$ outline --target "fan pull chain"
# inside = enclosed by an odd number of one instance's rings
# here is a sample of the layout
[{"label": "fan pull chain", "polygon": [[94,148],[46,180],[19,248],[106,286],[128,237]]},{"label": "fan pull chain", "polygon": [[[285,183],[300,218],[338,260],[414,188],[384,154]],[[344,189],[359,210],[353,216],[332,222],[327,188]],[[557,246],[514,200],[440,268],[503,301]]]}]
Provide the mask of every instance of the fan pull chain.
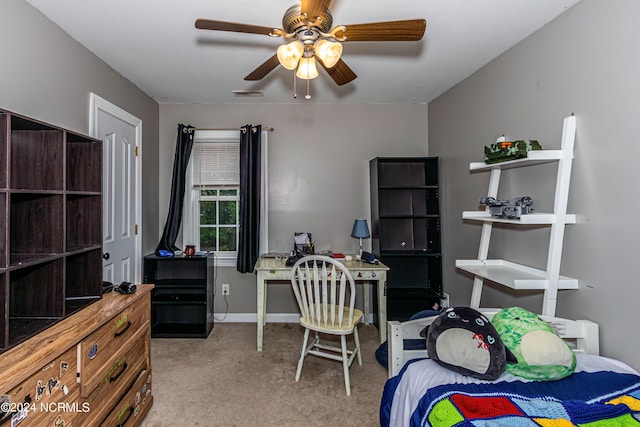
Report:
[{"label": "fan pull chain", "polygon": [[295,71],[291,74],[293,74],[293,97],[294,99],[297,98],[297,93],[296,84],[297,80]]},{"label": "fan pull chain", "polygon": [[311,99],[310,90],[310,80],[308,79],[306,80],[307,84],[307,94],[305,95],[305,99],[307,100]]}]

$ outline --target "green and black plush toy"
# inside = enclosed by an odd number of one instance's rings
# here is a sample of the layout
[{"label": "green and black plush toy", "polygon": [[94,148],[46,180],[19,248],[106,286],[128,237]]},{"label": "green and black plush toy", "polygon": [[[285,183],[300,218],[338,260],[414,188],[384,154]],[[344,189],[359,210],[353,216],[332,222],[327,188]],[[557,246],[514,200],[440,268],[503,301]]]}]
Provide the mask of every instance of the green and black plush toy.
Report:
[{"label": "green and black plush toy", "polygon": [[428,328],[426,333],[427,341],[427,350],[429,357],[442,366],[462,374],[485,380],[495,380],[505,371],[506,363],[514,363],[518,361],[505,346],[497,332],[486,316],[471,308],[465,307],[455,307],[447,309],[436,318]]},{"label": "green and black plush toy", "polygon": [[517,358],[518,363],[507,365],[506,370],[514,375],[533,380],[557,380],[568,376],[575,371],[576,363],[576,358],[574,353],[569,347],[555,332],[550,325],[536,314],[519,307],[512,307],[501,310],[493,316],[492,323],[505,345]]}]

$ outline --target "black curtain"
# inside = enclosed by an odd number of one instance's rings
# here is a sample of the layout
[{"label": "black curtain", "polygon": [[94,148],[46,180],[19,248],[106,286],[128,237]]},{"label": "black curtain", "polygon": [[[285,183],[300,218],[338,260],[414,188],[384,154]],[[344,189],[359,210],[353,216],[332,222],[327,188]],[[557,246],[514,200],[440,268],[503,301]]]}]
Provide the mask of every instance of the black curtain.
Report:
[{"label": "black curtain", "polygon": [[156,249],[156,254],[159,254],[160,250],[165,250],[173,252],[180,249],[175,244],[176,239],[180,228],[185,190],[186,172],[193,144],[194,134],[195,128],[189,125],[179,124],[178,129],[175,153],[169,210],[162,236]]},{"label": "black curtain", "polygon": [[259,255],[260,212],[261,196],[261,126],[246,125],[241,128],[240,141],[240,202],[239,235],[237,265],[237,270],[241,273],[252,272]]}]

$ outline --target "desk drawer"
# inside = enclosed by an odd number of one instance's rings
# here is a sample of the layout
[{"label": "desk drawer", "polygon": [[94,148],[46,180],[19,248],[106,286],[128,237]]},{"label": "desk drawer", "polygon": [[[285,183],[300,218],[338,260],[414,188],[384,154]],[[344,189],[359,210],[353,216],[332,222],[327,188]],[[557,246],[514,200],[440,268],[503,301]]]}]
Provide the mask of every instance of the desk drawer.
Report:
[{"label": "desk drawer", "polygon": [[149,334],[145,338],[141,339],[124,355],[112,365],[103,367],[103,376],[97,387],[87,398],[82,399],[84,404],[92,409],[88,412],[81,414],[79,421],[81,426],[89,426],[98,425],[108,414],[136,380],[141,373],[149,368],[147,364],[146,351]]},{"label": "desk drawer", "polygon": [[76,348],[74,346],[66,352],[43,367],[35,374],[7,393],[13,403],[24,409],[21,413],[14,413],[12,424],[6,423],[6,425],[16,425],[21,418],[19,425],[26,427],[32,426],[37,427],[48,425],[54,425],[53,421],[58,417],[67,422],[75,416],[75,412],[83,410],[79,401],[79,386],[76,380],[76,373],[77,361]]},{"label": "desk drawer", "polygon": [[142,421],[147,412],[151,406],[153,398],[151,386],[151,369],[141,372],[133,386],[108,416],[101,425],[101,427],[120,427],[118,426],[129,427],[138,426]]},{"label": "desk drawer", "polygon": [[150,316],[149,309],[149,295],[128,307],[97,330],[79,344],[79,368],[81,384],[81,396],[86,398],[102,379],[104,375],[103,370],[104,366],[112,366],[141,336],[147,330]]},{"label": "desk drawer", "polygon": [[291,269],[287,270],[277,270],[267,270],[259,271],[258,274],[263,276],[265,280],[275,280],[290,281],[291,277]]},{"label": "desk drawer", "polygon": [[382,275],[386,274],[386,272],[382,271],[360,270],[351,271],[354,280],[358,281],[363,280],[367,280],[371,281],[372,280],[376,281],[380,279]]},{"label": "desk drawer", "polygon": [[[280,269],[272,269],[270,270],[262,270],[258,271],[259,278],[261,277],[265,280],[269,280],[273,281],[277,280],[286,281],[290,281],[291,277],[291,269],[286,270]],[[368,268],[361,269],[363,270],[355,269],[350,269],[351,274],[355,280],[380,280],[381,275],[386,274],[386,271],[375,271]]]}]

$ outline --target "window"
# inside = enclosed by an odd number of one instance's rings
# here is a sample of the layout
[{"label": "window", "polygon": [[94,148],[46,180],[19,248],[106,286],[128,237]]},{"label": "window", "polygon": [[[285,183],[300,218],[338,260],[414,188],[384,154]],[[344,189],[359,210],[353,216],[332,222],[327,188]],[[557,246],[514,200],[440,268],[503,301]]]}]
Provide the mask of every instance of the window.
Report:
[{"label": "window", "polygon": [[[197,250],[215,252],[219,266],[236,266],[239,236],[239,196],[240,190],[239,181],[239,131],[199,130],[195,132],[194,143],[187,175],[187,187],[185,204],[183,234],[183,243],[196,245]],[[268,236],[266,180],[267,134],[266,130],[262,135],[262,163],[263,178],[261,217],[261,233],[260,240],[261,252],[266,252]]]},{"label": "window", "polygon": [[238,248],[239,224],[239,188],[222,188],[208,187],[194,190],[199,192],[198,197],[199,202],[197,205],[199,208],[197,219],[199,219],[198,230],[198,245],[200,249],[204,251],[227,252],[237,252]]}]

